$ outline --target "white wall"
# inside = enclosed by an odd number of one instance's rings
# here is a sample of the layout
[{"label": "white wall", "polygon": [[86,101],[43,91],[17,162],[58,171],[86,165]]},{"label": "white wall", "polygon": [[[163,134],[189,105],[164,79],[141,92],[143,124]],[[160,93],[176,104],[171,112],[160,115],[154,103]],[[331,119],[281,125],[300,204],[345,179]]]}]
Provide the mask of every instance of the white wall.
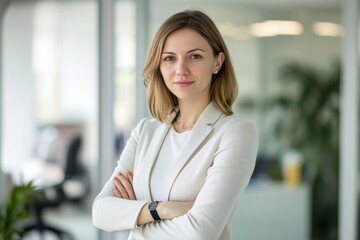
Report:
[{"label": "white wall", "polygon": [[13,171],[31,156],[33,143],[35,119],[34,98],[34,80],[32,76],[31,54],[32,46],[32,33],[33,29],[32,22],[33,5],[24,3],[22,4],[12,4],[6,13],[4,21],[2,55],[3,61],[3,74],[2,72],[3,87],[1,95],[2,99],[2,136],[2,167],[5,172]]}]

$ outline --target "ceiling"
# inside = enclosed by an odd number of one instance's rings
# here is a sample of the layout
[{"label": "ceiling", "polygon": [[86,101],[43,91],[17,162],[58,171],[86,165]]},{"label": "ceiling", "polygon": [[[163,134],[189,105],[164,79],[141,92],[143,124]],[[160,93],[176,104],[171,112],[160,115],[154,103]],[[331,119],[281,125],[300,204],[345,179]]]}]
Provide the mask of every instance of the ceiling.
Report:
[{"label": "ceiling", "polygon": [[233,4],[238,4],[247,6],[252,7],[256,7],[270,9],[281,9],[302,7],[303,8],[311,8],[334,9],[340,9],[343,1],[339,0],[167,0],[167,2],[180,3],[187,3],[185,2],[194,3],[200,3],[204,2],[209,3]]}]

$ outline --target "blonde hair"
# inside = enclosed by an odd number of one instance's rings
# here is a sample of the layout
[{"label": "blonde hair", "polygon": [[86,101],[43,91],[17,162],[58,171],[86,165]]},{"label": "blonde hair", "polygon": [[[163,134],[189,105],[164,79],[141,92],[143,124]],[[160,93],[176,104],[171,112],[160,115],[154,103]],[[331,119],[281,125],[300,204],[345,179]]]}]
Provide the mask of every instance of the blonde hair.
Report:
[{"label": "blonde hair", "polygon": [[173,15],[162,24],[156,34],[150,47],[143,72],[144,84],[147,88],[148,94],[148,101],[150,112],[158,121],[169,123],[168,116],[178,105],[177,97],[171,93],[165,84],[163,77],[160,71],[161,54],[167,37],[173,32],[177,30],[187,28],[195,31],[205,38],[212,48],[215,56],[222,52],[224,53],[225,59],[220,70],[213,78],[210,90],[210,100],[225,114],[230,116],[233,112],[231,107],[235,100],[238,92],[237,81],[231,61],[230,56],[225,43],[219,31],[212,20],[208,16],[202,12],[197,10],[186,10]]}]

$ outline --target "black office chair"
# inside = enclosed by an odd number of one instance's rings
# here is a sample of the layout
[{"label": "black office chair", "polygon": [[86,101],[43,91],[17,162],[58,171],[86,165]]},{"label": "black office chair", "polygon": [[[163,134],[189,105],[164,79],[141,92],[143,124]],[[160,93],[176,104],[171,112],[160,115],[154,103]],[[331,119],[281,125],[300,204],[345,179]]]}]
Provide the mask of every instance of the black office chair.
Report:
[{"label": "black office chair", "polygon": [[[72,235],[67,231],[56,226],[50,224],[45,221],[43,217],[44,210],[48,208],[55,208],[60,206],[65,198],[65,196],[61,185],[57,185],[50,188],[40,190],[35,193],[29,207],[31,208],[34,215],[35,222],[31,224],[27,225],[23,227],[25,235],[31,231],[37,231],[40,233],[41,239],[44,239],[44,232],[51,232],[56,235],[57,235],[59,239],[70,239],[70,240],[74,239]],[[50,191],[56,198],[49,198],[47,193]]]},{"label": "black office chair", "polygon": [[65,201],[72,202],[76,202],[74,203],[81,202],[86,197],[89,189],[89,181],[85,170],[82,164],[81,164],[79,155],[82,142],[81,136],[77,136],[73,138],[68,150],[65,163],[64,170],[64,181],[62,185],[64,191]]},{"label": "black office chair", "polygon": [[[56,235],[60,239],[74,239],[70,233],[56,226],[51,225],[45,222],[43,216],[44,210],[50,208],[56,208],[60,206],[65,202],[79,202],[86,196],[87,190],[87,181],[85,172],[80,162],[79,154],[81,146],[82,140],[81,136],[76,136],[71,140],[65,157],[64,172],[64,179],[60,184],[38,190],[31,201],[30,206],[33,211],[35,219],[35,222],[24,227],[25,233],[32,231],[38,231],[43,238],[44,232],[51,232]],[[69,190],[74,183],[76,186],[76,195]],[[83,190],[79,192],[79,186],[83,185]]]}]

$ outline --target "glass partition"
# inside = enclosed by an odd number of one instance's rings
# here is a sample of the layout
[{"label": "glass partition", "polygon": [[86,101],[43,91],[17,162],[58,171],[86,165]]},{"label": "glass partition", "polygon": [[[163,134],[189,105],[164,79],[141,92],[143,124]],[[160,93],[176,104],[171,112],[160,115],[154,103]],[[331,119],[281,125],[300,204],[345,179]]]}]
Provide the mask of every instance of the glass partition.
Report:
[{"label": "glass partition", "polygon": [[125,143],[128,138],[131,131],[134,126],[136,105],[136,72],[135,74],[136,66],[136,8],[135,1],[131,0],[119,0],[114,2],[115,16],[114,22],[115,44],[115,74],[114,78],[115,90],[114,115],[115,127],[117,131],[117,160]]},{"label": "glass partition", "polygon": [[[44,198],[35,202],[33,207],[41,212],[41,217],[46,219],[45,224],[71,234],[77,239],[96,239],[96,230],[91,221],[91,204],[92,200],[91,189],[97,179],[92,176],[97,162],[97,131],[98,126],[97,107],[97,83],[98,79],[97,44],[97,1],[88,1],[12,1],[4,17],[2,38],[2,107],[2,137],[2,151],[1,159],[2,169],[11,176],[13,185],[32,180]],[[42,220],[34,212],[28,223],[28,227],[37,229]],[[54,231],[46,231],[44,238],[49,239],[55,236]],[[38,231],[32,231],[27,239],[37,239]]]}]

